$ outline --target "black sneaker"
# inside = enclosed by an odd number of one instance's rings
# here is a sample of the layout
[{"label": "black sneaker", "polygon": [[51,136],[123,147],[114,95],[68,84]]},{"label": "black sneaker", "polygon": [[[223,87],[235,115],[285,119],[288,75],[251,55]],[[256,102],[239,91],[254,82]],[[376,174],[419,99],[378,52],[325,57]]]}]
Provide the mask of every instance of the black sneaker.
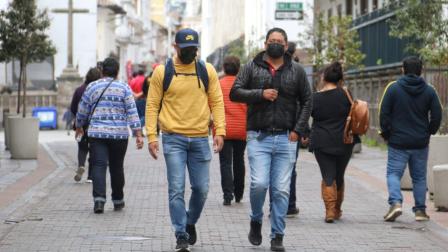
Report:
[{"label": "black sneaker", "polygon": [[114,204],[114,211],[118,211],[122,210],[125,206],[125,202],[121,202],[121,203]]},{"label": "black sneaker", "polygon": [[262,239],[261,230],[262,224],[256,221],[251,221],[250,224],[250,231],[248,237],[249,240],[251,244],[258,246],[262,243]]},{"label": "black sneaker", "polygon": [[186,228],[186,232],[189,234],[189,238],[188,241],[189,245],[194,245],[196,243],[197,239],[197,235],[195,227],[195,225],[187,224]]},{"label": "black sneaker", "polygon": [[94,213],[97,214],[102,214],[104,211],[104,204],[106,204],[102,201],[95,201],[94,204]]},{"label": "black sneaker", "polygon": [[242,199],[242,197],[235,197],[235,201],[236,203],[240,203]]},{"label": "black sneaker", "polygon": [[225,206],[230,206],[231,204],[231,200],[227,199],[224,199],[223,204]]},{"label": "black sneaker", "polygon": [[273,239],[271,239],[271,251],[285,251],[285,249],[283,245],[283,236],[278,234],[277,233]]},{"label": "black sneaker", "polygon": [[188,252],[190,251],[189,247],[189,243],[187,239],[183,237],[179,238],[178,237],[176,244],[177,242],[175,249],[176,252]]},{"label": "black sneaker", "polygon": [[297,208],[292,208],[288,209],[287,213],[287,217],[293,217],[299,214],[299,209]]}]

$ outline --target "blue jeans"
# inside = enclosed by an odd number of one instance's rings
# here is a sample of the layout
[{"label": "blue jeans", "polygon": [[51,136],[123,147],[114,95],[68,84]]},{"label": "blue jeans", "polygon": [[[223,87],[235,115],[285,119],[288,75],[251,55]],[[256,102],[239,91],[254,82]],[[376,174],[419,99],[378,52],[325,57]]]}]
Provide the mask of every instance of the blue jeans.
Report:
[{"label": "blue jeans", "polygon": [[[186,232],[186,224],[196,224],[200,216],[206,200],[209,188],[209,167],[211,159],[211,152],[208,137],[201,137],[191,138],[177,134],[163,133],[162,139],[163,151],[167,168],[167,174],[169,194],[169,208],[171,220],[175,232],[176,238],[183,237],[188,239],[188,235]],[[186,210],[184,197],[185,189],[185,182],[186,168],[187,166],[192,191],[188,209]]]},{"label": "blue jeans", "polygon": [[145,125],[145,117],[146,103],[146,99],[138,99],[135,101],[137,110],[140,120],[142,126]]},{"label": "blue jeans", "polygon": [[402,203],[403,199],[400,187],[400,182],[407,164],[409,164],[409,169],[413,185],[413,193],[415,202],[415,206],[413,207],[413,211],[426,209],[425,200],[426,202],[427,180],[426,176],[427,172],[428,148],[420,149],[396,149],[389,146],[388,149],[387,176],[387,182],[389,194],[388,202],[391,205],[398,203]]},{"label": "blue jeans", "polygon": [[250,169],[251,185],[250,183],[251,220],[262,223],[263,213],[263,206],[268,188],[270,188],[272,198],[271,203],[271,239],[277,234],[284,235],[285,223],[285,218],[287,211],[289,198],[290,182],[293,166],[296,160],[296,154],[297,142],[289,142],[287,133],[270,135],[254,131],[248,131],[247,136],[247,146]]}]

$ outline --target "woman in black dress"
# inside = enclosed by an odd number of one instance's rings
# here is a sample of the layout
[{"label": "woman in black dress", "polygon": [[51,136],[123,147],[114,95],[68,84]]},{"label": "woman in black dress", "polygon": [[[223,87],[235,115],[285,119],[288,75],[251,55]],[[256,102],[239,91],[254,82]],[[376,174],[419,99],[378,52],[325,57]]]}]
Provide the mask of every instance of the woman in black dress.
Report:
[{"label": "woman in black dress", "polygon": [[325,204],[326,211],[325,222],[331,223],[341,217],[341,206],[344,196],[344,173],[352,153],[353,144],[344,144],[343,139],[344,126],[351,107],[351,104],[343,88],[343,71],[340,62],[335,62],[325,68],[321,77],[322,87],[319,91],[313,94],[313,108],[311,116],[313,117],[313,123],[311,136],[310,149],[314,154],[319,165],[323,179],[321,187],[322,191],[322,197]]}]

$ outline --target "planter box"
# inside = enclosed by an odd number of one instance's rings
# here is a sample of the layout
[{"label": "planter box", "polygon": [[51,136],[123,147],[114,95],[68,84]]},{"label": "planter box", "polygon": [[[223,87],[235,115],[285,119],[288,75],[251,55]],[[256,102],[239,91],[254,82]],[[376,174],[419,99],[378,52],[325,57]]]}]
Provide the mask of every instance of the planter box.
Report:
[{"label": "planter box", "polygon": [[446,165],[437,165],[433,167],[434,177],[434,203],[435,207],[444,210],[448,209],[448,182],[447,184],[448,178],[448,164],[444,164]]},{"label": "planter box", "polygon": [[13,114],[5,113],[4,118],[5,123],[4,124],[5,129],[4,130],[5,145],[5,149],[8,150],[10,149],[10,141],[11,137],[10,130],[11,129],[10,122],[9,123],[10,118],[17,118],[20,116],[16,114]]},{"label": "planter box", "polygon": [[[448,163],[448,157],[447,153],[448,145],[448,135],[435,135],[431,137],[429,147],[428,163],[427,168],[427,173],[428,189],[430,193],[434,193],[434,177],[432,169],[434,165],[439,165]],[[412,190],[412,181],[407,167],[406,170],[401,181],[401,188],[404,190]]]},{"label": "planter box", "polygon": [[435,193],[434,186],[434,179],[433,166],[439,165],[448,164],[448,135],[436,135],[431,137],[429,149],[428,166],[428,189],[430,193]]},{"label": "planter box", "polygon": [[37,159],[38,149],[39,120],[38,118],[29,117],[25,118],[17,117],[10,118],[9,119],[10,135],[10,150],[12,159]]}]

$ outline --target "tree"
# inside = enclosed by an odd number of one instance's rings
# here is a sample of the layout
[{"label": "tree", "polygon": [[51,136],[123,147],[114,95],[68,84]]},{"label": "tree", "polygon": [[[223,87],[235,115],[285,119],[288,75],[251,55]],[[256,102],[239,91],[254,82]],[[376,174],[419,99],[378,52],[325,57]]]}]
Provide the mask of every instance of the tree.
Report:
[{"label": "tree", "polygon": [[393,18],[389,20],[390,29],[390,35],[397,38],[410,38],[411,42],[406,47],[407,52],[420,55],[428,64],[437,66],[448,65],[448,17],[443,17],[443,5],[448,3],[447,1],[435,0],[403,0],[399,1],[395,0],[390,4],[397,9]]},{"label": "tree", "polygon": [[[18,91],[17,113],[20,114],[20,106],[23,107],[22,112],[24,118],[26,114],[26,84],[27,80],[26,69],[28,63],[42,61],[47,57],[55,54],[56,50],[45,31],[49,28],[50,22],[46,10],[42,11],[38,11],[34,0],[13,0],[6,11],[0,11],[0,41],[1,45],[0,52],[0,61],[5,61],[18,60],[20,64]],[[23,91],[22,105],[20,99],[21,95],[21,89]]]},{"label": "tree", "polygon": [[235,56],[239,58],[241,63],[241,64],[245,64],[250,60],[256,56],[261,50],[261,49],[254,46],[255,43],[253,41],[249,41],[248,45],[246,46],[245,47],[244,39],[244,35],[239,38],[231,43],[229,45],[226,52],[226,56]]},{"label": "tree", "polygon": [[333,17],[327,20],[324,19],[322,13],[316,15],[316,27],[307,34],[305,39],[310,39],[313,41],[314,47],[308,51],[313,57],[313,62],[316,67],[319,68],[326,64],[336,61],[341,61],[346,69],[360,68],[363,66],[362,62],[365,56],[360,50],[361,43],[357,31],[351,28],[352,20],[351,16]]}]

